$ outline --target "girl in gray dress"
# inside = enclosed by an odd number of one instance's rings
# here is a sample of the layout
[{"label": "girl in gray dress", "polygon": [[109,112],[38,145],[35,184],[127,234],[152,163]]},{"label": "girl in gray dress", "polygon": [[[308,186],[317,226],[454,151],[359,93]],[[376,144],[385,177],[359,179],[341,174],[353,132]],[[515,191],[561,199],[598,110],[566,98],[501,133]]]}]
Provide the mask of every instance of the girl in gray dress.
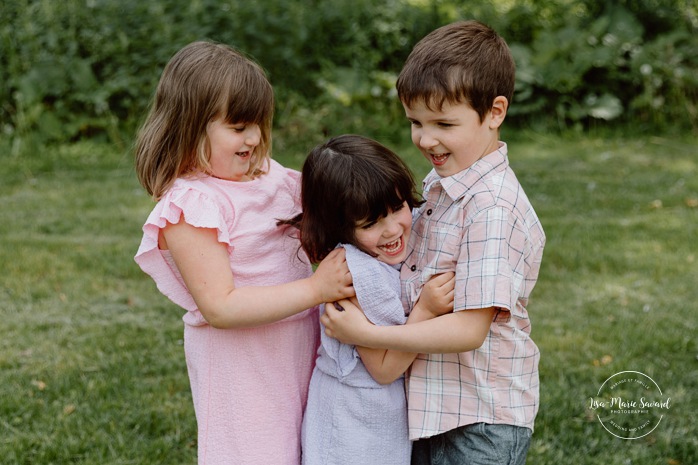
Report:
[{"label": "girl in gray dress", "polygon": [[[355,302],[373,324],[394,325],[421,321],[452,310],[453,288],[452,274],[436,276],[424,289],[418,303],[407,317],[400,298],[399,268],[406,255],[412,220],[411,210],[421,204],[410,170],[399,157],[376,141],[355,135],[344,135],[332,139],[312,150],[303,166],[301,200],[303,213],[288,222],[299,227],[302,246],[312,261],[319,262],[337,246],[344,247],[356,294]],[[321,344],[312,377],[302,428],[302,461],[307,465],[348,464],[406,465],[410,463],[411,444],[408,438],[404,373],[418,354],[363,348],[344,344],[326,335],[322,327]]]}]

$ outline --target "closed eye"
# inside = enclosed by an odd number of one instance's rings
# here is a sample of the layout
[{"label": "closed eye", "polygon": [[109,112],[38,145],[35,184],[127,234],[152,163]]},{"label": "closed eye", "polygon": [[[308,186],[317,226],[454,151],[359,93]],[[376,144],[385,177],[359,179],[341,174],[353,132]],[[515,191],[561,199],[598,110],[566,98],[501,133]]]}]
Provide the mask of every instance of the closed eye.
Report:
[{"label": "closed eye", "polygon": [[230,123],[226,126],[231,130],[238,133],[244,132],[247,127],[247,124],[237,123]]}]

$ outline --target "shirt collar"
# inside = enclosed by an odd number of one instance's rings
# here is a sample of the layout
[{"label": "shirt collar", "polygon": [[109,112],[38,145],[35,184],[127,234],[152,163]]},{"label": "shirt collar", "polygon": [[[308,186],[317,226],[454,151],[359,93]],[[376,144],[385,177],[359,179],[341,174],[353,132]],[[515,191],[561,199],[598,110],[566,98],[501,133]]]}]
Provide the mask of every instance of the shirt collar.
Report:
[{"label": "shirt collar", "polygon": [[441,178],[433,169],[425,178],[423,184],[424,190],[429,190],[436,183],[440,183],[442,187],[452,200],[455,201],[461,197],[479,180],[485,177],[491,172],[503,171],[508,165],[508,152],[506,143],[500,141],[498,149],[486,155],[478,160],[469,167],[453,175]]}]

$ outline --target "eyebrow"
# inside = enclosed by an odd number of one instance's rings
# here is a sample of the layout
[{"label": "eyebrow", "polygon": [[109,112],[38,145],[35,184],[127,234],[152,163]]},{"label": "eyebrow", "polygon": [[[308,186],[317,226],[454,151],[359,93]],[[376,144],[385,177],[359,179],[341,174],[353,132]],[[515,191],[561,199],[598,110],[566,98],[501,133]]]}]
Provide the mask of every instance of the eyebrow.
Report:
[{"label": "eyebrow", "polygon": [[[426,122],[431,123],[450,123],[450,124],[454,123],[458,121],[458,118],[454,117],[440,117],[438,118],[434,118],[426,120]],[[413,121],[422,122],[419,119],[412,117],[406,115],[406,117],[409,121]]]}]

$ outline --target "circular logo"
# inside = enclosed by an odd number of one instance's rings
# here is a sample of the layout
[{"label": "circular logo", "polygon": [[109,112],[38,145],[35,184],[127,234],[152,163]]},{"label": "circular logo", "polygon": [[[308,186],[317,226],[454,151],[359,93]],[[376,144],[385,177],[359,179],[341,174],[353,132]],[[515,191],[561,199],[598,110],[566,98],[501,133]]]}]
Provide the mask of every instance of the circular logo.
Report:
[{"label": "circular logo", "polygon": [[624,371],[615,374],[608,378],[600,387],[596,396],[589,399],[589,407],[594,413],[603,427],[611,434],[622,439],[636,439],[644,437],[656,429],[669,409],[671,401],[670,397],[665,398],[661,390],[655,381],[644,373],[633,371]]}]

